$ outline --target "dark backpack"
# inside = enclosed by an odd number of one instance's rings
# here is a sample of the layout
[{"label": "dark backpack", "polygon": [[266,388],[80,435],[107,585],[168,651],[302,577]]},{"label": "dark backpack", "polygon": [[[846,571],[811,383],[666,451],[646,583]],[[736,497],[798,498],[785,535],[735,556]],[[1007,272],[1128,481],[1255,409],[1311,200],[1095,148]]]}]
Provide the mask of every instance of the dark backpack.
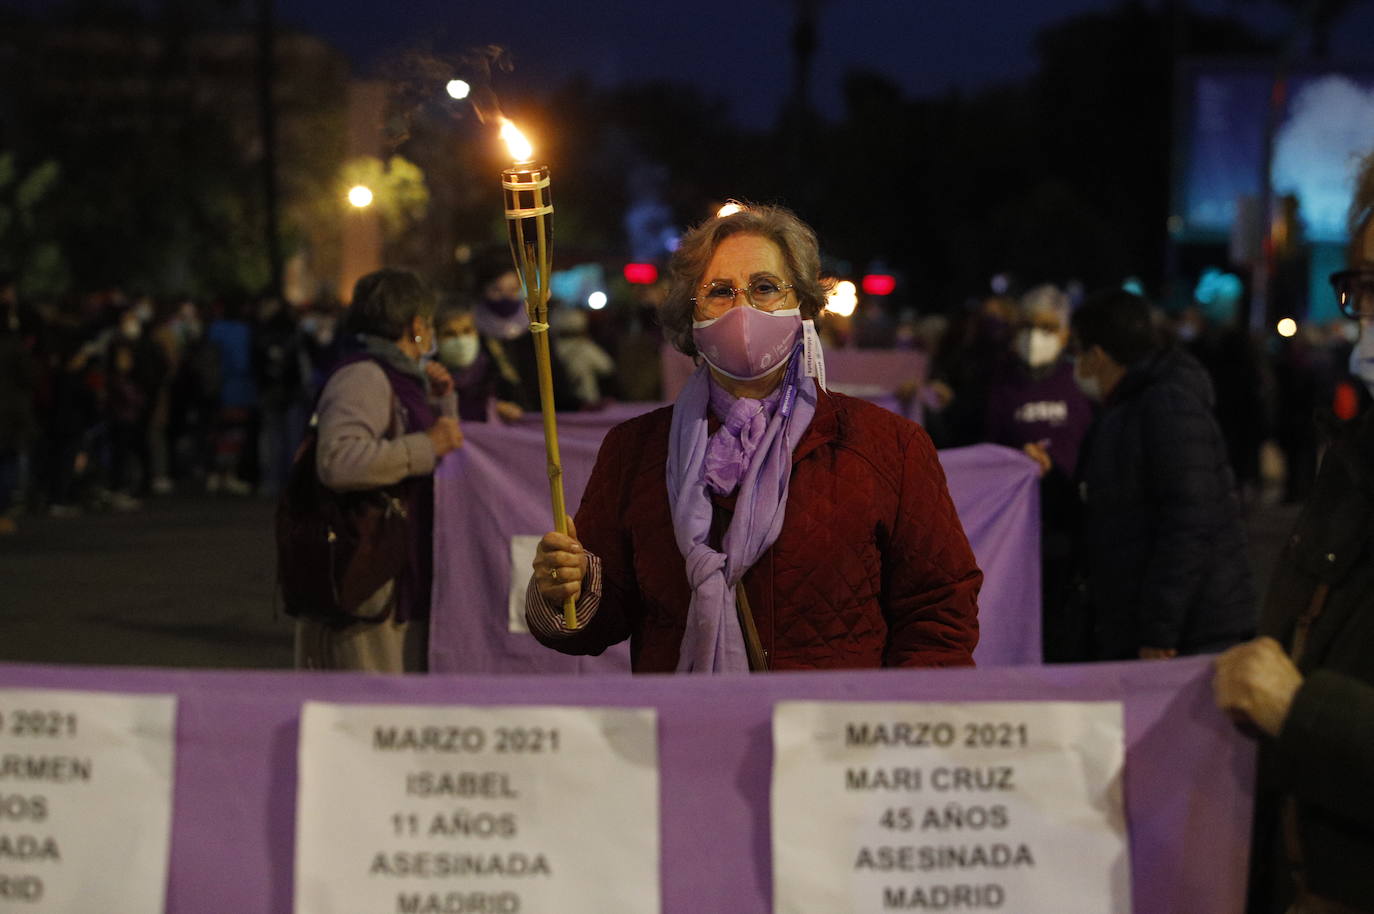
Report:
[{"label": "dark backpack", "polygon": [[285,612],[292,617],[306,617],[340,627],[359,621],[376,622],[388,616],[390,606],[373,615],[358,615],[359,607],[389,581],[397,580],[409,563],[408,481],[377,489],[337,493],[320,482],[316,468],[318,433],[310,428],[295,456],[276,511],[276,535],[279,587]]}]

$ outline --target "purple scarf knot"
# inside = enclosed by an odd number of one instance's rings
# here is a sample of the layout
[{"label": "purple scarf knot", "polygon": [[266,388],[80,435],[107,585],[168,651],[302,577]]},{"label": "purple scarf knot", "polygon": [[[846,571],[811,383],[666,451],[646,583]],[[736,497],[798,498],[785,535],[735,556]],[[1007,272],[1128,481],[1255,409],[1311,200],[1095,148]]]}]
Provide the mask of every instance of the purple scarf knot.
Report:
[{"label": "purple scarf knot", "polygon": [[[749,672],[743,632],[735,608],[735,586],[780,534],[785,514],[793,452],[812,421],[816,405],[816,388],[810,377],[799,377],[799,344],[777,394],[764,401],[735,400],[727,395],[726,421],[708,443],[708,407],[719,400],[708,367],[703,364],[684,387],[673,408],[666,479],[676,542],[684,559],[692,592],[677,670],[684,672]],[[713,508],[708,493],[707,453],[711,447],[732,451],[737,445],[739,454],[724,454],[730,473],[738,473],[738,494],[733,516],[718,551],[709,544]]]},{"label": "purple scarf knot", "polygon": [[717,384],[712,384],[710,392],[710,409],[721,421],[721,425],[709,440],[705,457],[705,480],[708,488],[715,494],[726,495],[734,491],[747,471],[781,397],[782,389],[777,389],[765,399],[735,398]]}]

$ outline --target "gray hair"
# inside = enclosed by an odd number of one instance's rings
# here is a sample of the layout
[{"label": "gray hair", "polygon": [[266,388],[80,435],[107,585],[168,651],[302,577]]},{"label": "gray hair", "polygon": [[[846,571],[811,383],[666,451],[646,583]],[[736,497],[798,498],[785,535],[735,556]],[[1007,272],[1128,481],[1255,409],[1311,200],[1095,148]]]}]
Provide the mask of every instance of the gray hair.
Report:
[{"label": "gray hair", "polygon": [[1070,302],[1067,294],[1052,284],[1043,284],[1028,291],[1020,298],[1019,307],[1021,318],[1029,320],[1042,313],[1051,314],[1067,327],[1070,311]]},{"label": "gray hair", "polygon": [[345,318],[347,332],[353,334],[369,334],[393,341],[409,333],[409,325],[416,316],[429,319],[434,316],[437,303],[434,291],[416,274],[408,270],[385,267],[361,277],[355,285],[353,297]]},{"label": "gray hair", "polygon": [[780,249],[803,319],[815,319],[825,307],[827,288],[820,278],[820,254],[815,232],[787,208],[776,205],[749,205],[740,211],[724,217],[714,217],[690,229],[683,237],[668,266],[669,290],[660,311],[660,319],[666,339],[687,356],[698,355],[692,335],[694,308],[693,299],[718,246],[727,238],[736,235],[755,235],[773,242]]}]

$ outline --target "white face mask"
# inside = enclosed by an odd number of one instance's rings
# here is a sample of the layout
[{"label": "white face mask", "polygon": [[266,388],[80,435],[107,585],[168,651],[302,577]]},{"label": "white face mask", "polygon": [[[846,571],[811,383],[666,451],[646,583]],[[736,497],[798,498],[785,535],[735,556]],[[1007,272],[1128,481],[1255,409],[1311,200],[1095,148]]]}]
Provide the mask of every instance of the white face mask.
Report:
[{"label": "white face mask", "polygon": [[1094,376],[1085,376],[1080,372],[1081,361],[1075,358],[1074,367],[1074,381],[1085,397],[1095,402],[1102,402],[1102,390],[1099,380]]},{"label": "white face mask", "polygon": [[451,368],[467,368],[475,361],[479,352],[480,338],[475,332],[442,339],[439,344],[439,360]]},{"label": "white face mask", "polygon": [[1349,360],[1349,370],[1352,375],[1360,379],[1374,396],[1374,322],[1361,321],[1359,338],[1351,352]]},{"label": "white face mask", "polygon": [[1015,340],[1015,349],[1018,356],[1030,367],[1037,368],[1050,364],[1057,360],[1064,346],[1059,334],[1040,328],[1026,328],[1019,331]]}]

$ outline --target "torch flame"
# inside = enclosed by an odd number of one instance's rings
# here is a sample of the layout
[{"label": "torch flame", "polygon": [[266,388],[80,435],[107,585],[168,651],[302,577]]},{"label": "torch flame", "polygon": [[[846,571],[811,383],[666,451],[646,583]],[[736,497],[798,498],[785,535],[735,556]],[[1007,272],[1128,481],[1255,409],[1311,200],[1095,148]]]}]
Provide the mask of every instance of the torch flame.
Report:
[{"label": "torch flame", "polygon": [[525,163],[533,160],[533,148],[531,143],[509,119],[502,117],[501,122],[500,134],[505,141],[514,160],[518,163]]}]

